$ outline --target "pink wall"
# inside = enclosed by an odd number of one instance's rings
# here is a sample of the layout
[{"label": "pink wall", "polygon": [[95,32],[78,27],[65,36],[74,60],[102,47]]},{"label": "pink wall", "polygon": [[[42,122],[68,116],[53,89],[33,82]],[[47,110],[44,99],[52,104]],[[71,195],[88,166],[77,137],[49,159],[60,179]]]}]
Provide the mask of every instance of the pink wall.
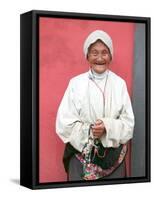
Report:
[{"label": "pink wall", "polygon": [[84,57],[83,50],[83,42],[89,33],[97,29],[101,29],[109,33],[113,40],[114,50],[114,55],[111,69],[126,80],[129,91],[131,93],[132,77],[133,55],[133,49],[134,25],[133,23],[111,22],[86,20],[64,19],[41,17],[39,22],[40,28],[40,53],[39,57],[40,61],[39,71],[40,77],[39,76],[40,84],[40,102],[39,109],[40,113],[39,126],[40,131],[39,134],[39,166],[40,164],[39,179],[40,182],[47,182],[66,181],[66,175],[63,166],[62,160],[64,145],[55,132],[55,125],[56,113],[60,102],[69,81],[72,77],[88,70],[89,66]]}]

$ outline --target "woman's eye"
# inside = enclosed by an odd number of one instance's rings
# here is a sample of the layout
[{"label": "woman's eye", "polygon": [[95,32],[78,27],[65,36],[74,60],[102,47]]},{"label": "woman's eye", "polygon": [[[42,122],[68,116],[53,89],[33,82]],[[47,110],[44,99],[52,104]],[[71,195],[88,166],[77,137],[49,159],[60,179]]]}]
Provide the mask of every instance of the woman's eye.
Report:
[{"label": "woman's eye", "polygon": [[103,55],[105,55],[109,53],[105,50],[104,52],[103,50]]},{"label": "woman's eye", "polygon": [[97,55],[97,52],[91,52],[92,55]]}]

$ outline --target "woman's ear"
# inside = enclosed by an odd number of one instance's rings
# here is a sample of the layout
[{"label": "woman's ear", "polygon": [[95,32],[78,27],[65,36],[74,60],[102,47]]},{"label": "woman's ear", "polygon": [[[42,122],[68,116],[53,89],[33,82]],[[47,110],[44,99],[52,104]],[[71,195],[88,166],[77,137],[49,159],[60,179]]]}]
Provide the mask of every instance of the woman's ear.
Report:
[{"label": "woman's ear", "polygon": [[86,57],[87,59],[88,62],[89,60],[89,50]]},{"label": "woman's ear", "polygon": [[110,52],[110,62],[112,62],[112,56]]},{"label": "woman's ear", "polygon": [[88,61],[89,57],[88,53],[87,52],[87,56],[86,57]]}]

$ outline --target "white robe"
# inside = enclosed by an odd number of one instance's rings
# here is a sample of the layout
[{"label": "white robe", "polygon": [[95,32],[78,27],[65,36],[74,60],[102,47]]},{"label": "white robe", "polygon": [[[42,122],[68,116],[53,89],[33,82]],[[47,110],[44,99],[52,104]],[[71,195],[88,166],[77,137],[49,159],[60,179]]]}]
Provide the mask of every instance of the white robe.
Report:
[{"label": "white robe", "polygon": [[70,142],[72,146],[81,152],[85,144],[88,140],[88,132],[90,124],[94,124],[97,119],[103,120],[107,132],[100,138],[102,143],[104,147],[117,147],[121,144],[125,143],[133,137],[134,121],[134,115],[132,109],[130,98],[127,91],[127,87],[125,81],[114,73],[108,70],[108,77],[106,82],[107,72],[102,80],[95,80],[96,84],[103,89],[106,81],[105,94],[105,105],[102,94],[96,85],[92,80],[92,74],[90,69],[88,72],[79,75],[71,79],[61,102],[57,113],[56,124],[56,132],[61,139],[65,143]]}]

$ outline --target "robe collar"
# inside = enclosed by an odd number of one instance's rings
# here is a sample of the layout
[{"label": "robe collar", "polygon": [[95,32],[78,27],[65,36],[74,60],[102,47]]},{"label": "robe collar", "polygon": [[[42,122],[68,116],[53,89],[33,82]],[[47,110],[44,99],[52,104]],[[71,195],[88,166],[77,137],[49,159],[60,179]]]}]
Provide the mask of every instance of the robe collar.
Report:
[{"label": "robe collar", "polygon": [[96,73],[94,70],[90,69],[89,68],[89,73],[88,71],[89,77],[90,79],[99,80],[103,80],[106,76],[108,74],[108,70],[107,70],[101,74]]}]

